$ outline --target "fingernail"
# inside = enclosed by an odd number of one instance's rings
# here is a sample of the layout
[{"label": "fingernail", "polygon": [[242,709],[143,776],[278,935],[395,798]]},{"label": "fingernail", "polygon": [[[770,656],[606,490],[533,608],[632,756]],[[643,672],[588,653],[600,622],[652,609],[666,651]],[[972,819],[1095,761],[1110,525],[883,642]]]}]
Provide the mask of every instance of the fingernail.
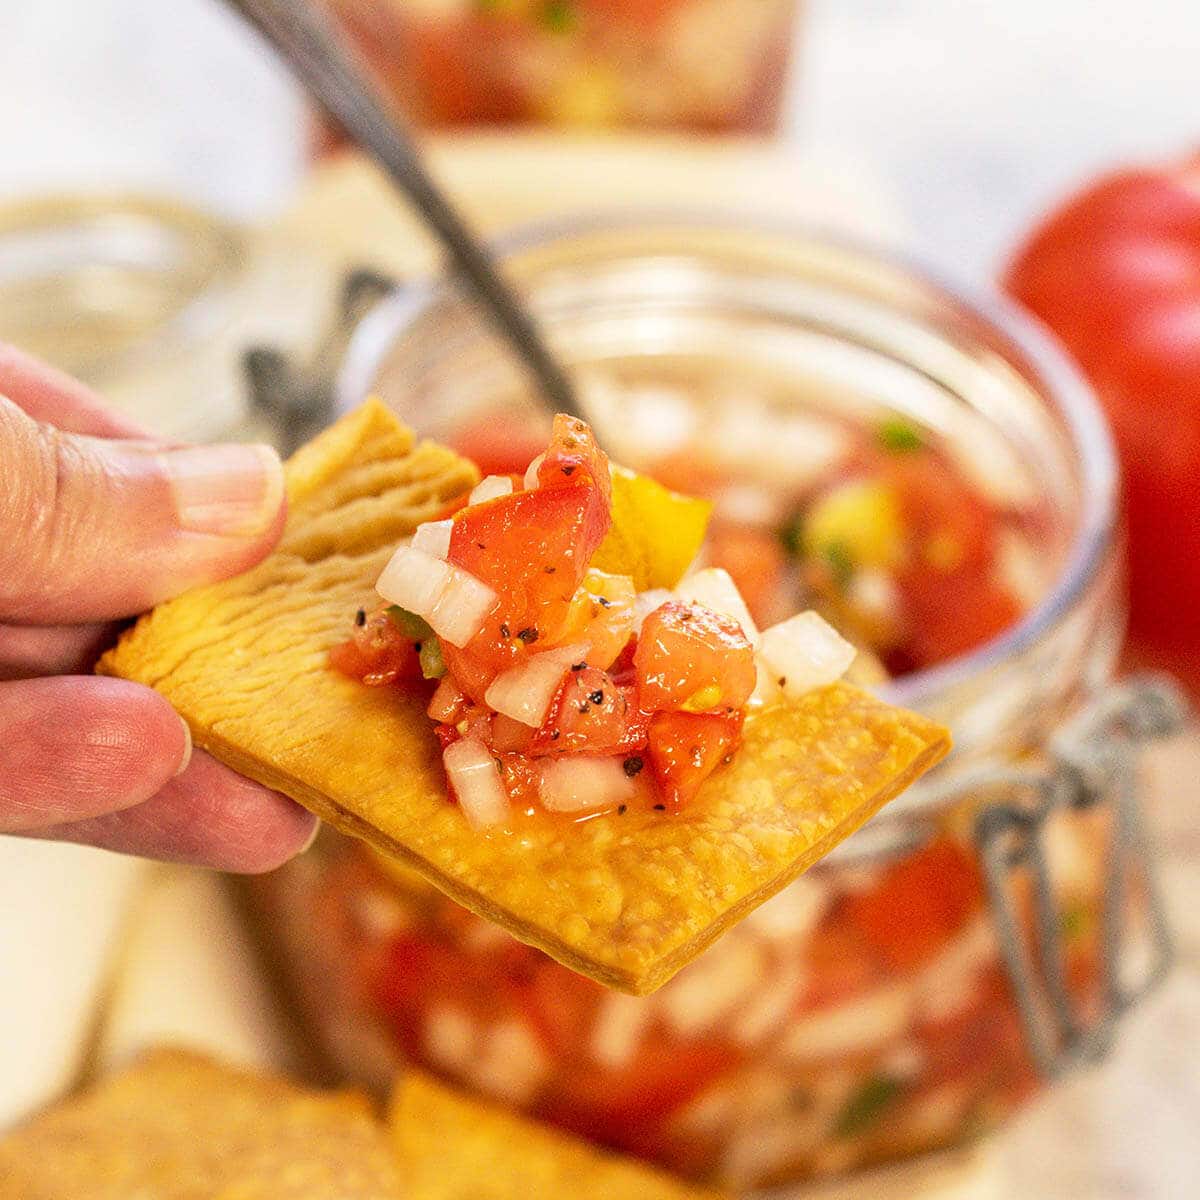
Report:
[{"label": "fingernail", "polygon": [[171,480],[180,526],[186,531],[232,537],[253,537],[265,531],[276,518],[284,493],[282,467],[276,451],[265,445],[224,444],[220,445],[182,448],[165,452],[161,456]]},{"label": "fingernail", "polygon": [[180,718],[184,733],[185,742],[183,754],[179,765],[174,773],[175,777],[182,775],[189,765],[193,754],[193,741],[189,725],[181,718]]}]

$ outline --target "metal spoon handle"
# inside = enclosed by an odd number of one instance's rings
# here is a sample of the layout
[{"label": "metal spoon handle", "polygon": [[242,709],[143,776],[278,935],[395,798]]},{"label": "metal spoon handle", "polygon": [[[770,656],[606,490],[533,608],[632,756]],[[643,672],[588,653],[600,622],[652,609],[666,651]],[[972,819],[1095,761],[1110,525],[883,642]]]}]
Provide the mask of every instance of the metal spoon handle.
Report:
[{"label": "metal spoon handle", "polygon": [[498,273],[486,251],[426,171],[412,139],[380,99],[371,84],[334,35],[325,16],[307,0],[225,0],[228,5],[259,30],[337,125],[374,158],[408,197],[438,235],[462,275],[469,282],[495,326],[522,359],[547,402],[558,411],[581,415],[572,385],[546,345],[531,315]]}]

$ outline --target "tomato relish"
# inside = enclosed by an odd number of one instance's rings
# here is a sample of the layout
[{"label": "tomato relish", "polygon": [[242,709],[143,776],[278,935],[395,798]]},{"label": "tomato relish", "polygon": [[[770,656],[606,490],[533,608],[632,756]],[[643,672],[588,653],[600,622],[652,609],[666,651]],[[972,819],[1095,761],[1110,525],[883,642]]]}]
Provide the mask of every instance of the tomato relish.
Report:
[{"label": "tomato relish", "polygon": [[[555,419],[549,446],[520,474],[489,475],[450,518],[418,527],[410,544],[399,547],[377,584],[388,605],[357,615],[351,638],[331,651],[332,666],[369,686],[437,684],[427,707],[443,756],[450,793],[475,827],[503,824],[512,814],[622,812],[633,802],[671,813],[690,803],[704,782],[736,753],[748,707],[835,681],[854,651],[810,612],[760,634],[736,587],[725,571],[707,568],[670,582],[679,586],[638,592],[632,575],[593,566],[598,553],[608,567],[626,555],[629,569],[647,577],[647,564],[664,558],[648,541],[678,542],[685,522],[699,546],[704,530],[695,524],[695,502],[652,484],[643,489],[628,472],[615,476],[586,423],[561,415]],[[639,507],[613,508],[614,481],[638,496]]]}]

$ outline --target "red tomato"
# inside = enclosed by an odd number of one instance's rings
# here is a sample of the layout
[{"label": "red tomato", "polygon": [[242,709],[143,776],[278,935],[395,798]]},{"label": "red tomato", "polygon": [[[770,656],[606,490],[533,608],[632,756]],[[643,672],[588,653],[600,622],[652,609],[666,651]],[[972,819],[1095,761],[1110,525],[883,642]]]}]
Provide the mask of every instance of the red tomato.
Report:
[{"label": "red tomato", "polygon": [[1200,461],[1200,154],[1159,169],[1134,169],[1103,177],[1047,218],[1018,252],[1004,277],[1007,289],[1058,334],[1094,384],[1113,425],[1123,469],[1131,575],[1131,642],[1135,657],[1175,670],[1200,695],[1200,489],[1197,484]]},{"label": "red tomato", "polygon": [[658,712],[649,721],[648,748],[652,766],[666,803],[673,809],[677,809],[694,797],[703,782],[730,757],[740,741],[742,716],[740,712],[717,715],[706,713]]},{"label": "red tomato", "polygon": [[984,892],[977,862],[960,844],[943,837],[888,868],[874,887],[846,898],[847,916],[896,969],[908,970],[930,959],[981,906]]},{"label": "red tomato", "polygon": [[634,658],[642,707],[648,711],[681,709],[690,704],[703,711],[743,707],[753,690],[757,681],[753,649],[737,621],[697,604],[669,601],[650,614],[643,624]]},{"label": "red tomato", "polygon": [[356,625],[350,640],[330,649],[330,664],[338,671],[369,686],[378,686],[400,681],[415,681],[423,678],[418,657],[417,644],[402,631],[382,609],[366,616],[363,625]]},{"label": "red tomato", "polygon": [[635,688],[628,686],[619,688],[606,672],[592,667],[570,673],[556,695],[541,728],[535,734],[529,753],[534,756],[546,756],[564,753],[616,754],[627,748],[634,748],[629,741],[631,728],[641,728],[644,741],[644,723],[640,723]]}]

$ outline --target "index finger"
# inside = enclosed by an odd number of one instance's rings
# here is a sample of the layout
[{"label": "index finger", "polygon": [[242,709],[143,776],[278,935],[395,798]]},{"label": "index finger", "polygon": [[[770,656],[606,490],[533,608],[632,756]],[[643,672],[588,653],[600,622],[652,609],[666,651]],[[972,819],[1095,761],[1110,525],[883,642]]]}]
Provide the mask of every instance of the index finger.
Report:
[{"label": "index finger", "polygon": [[153,435],[139,424],[111,410],[91,389],[60,370],[38,360],[14,346],[0,342],[0,392],[32,418],[67,432],[107,438],[153,439]]}]

